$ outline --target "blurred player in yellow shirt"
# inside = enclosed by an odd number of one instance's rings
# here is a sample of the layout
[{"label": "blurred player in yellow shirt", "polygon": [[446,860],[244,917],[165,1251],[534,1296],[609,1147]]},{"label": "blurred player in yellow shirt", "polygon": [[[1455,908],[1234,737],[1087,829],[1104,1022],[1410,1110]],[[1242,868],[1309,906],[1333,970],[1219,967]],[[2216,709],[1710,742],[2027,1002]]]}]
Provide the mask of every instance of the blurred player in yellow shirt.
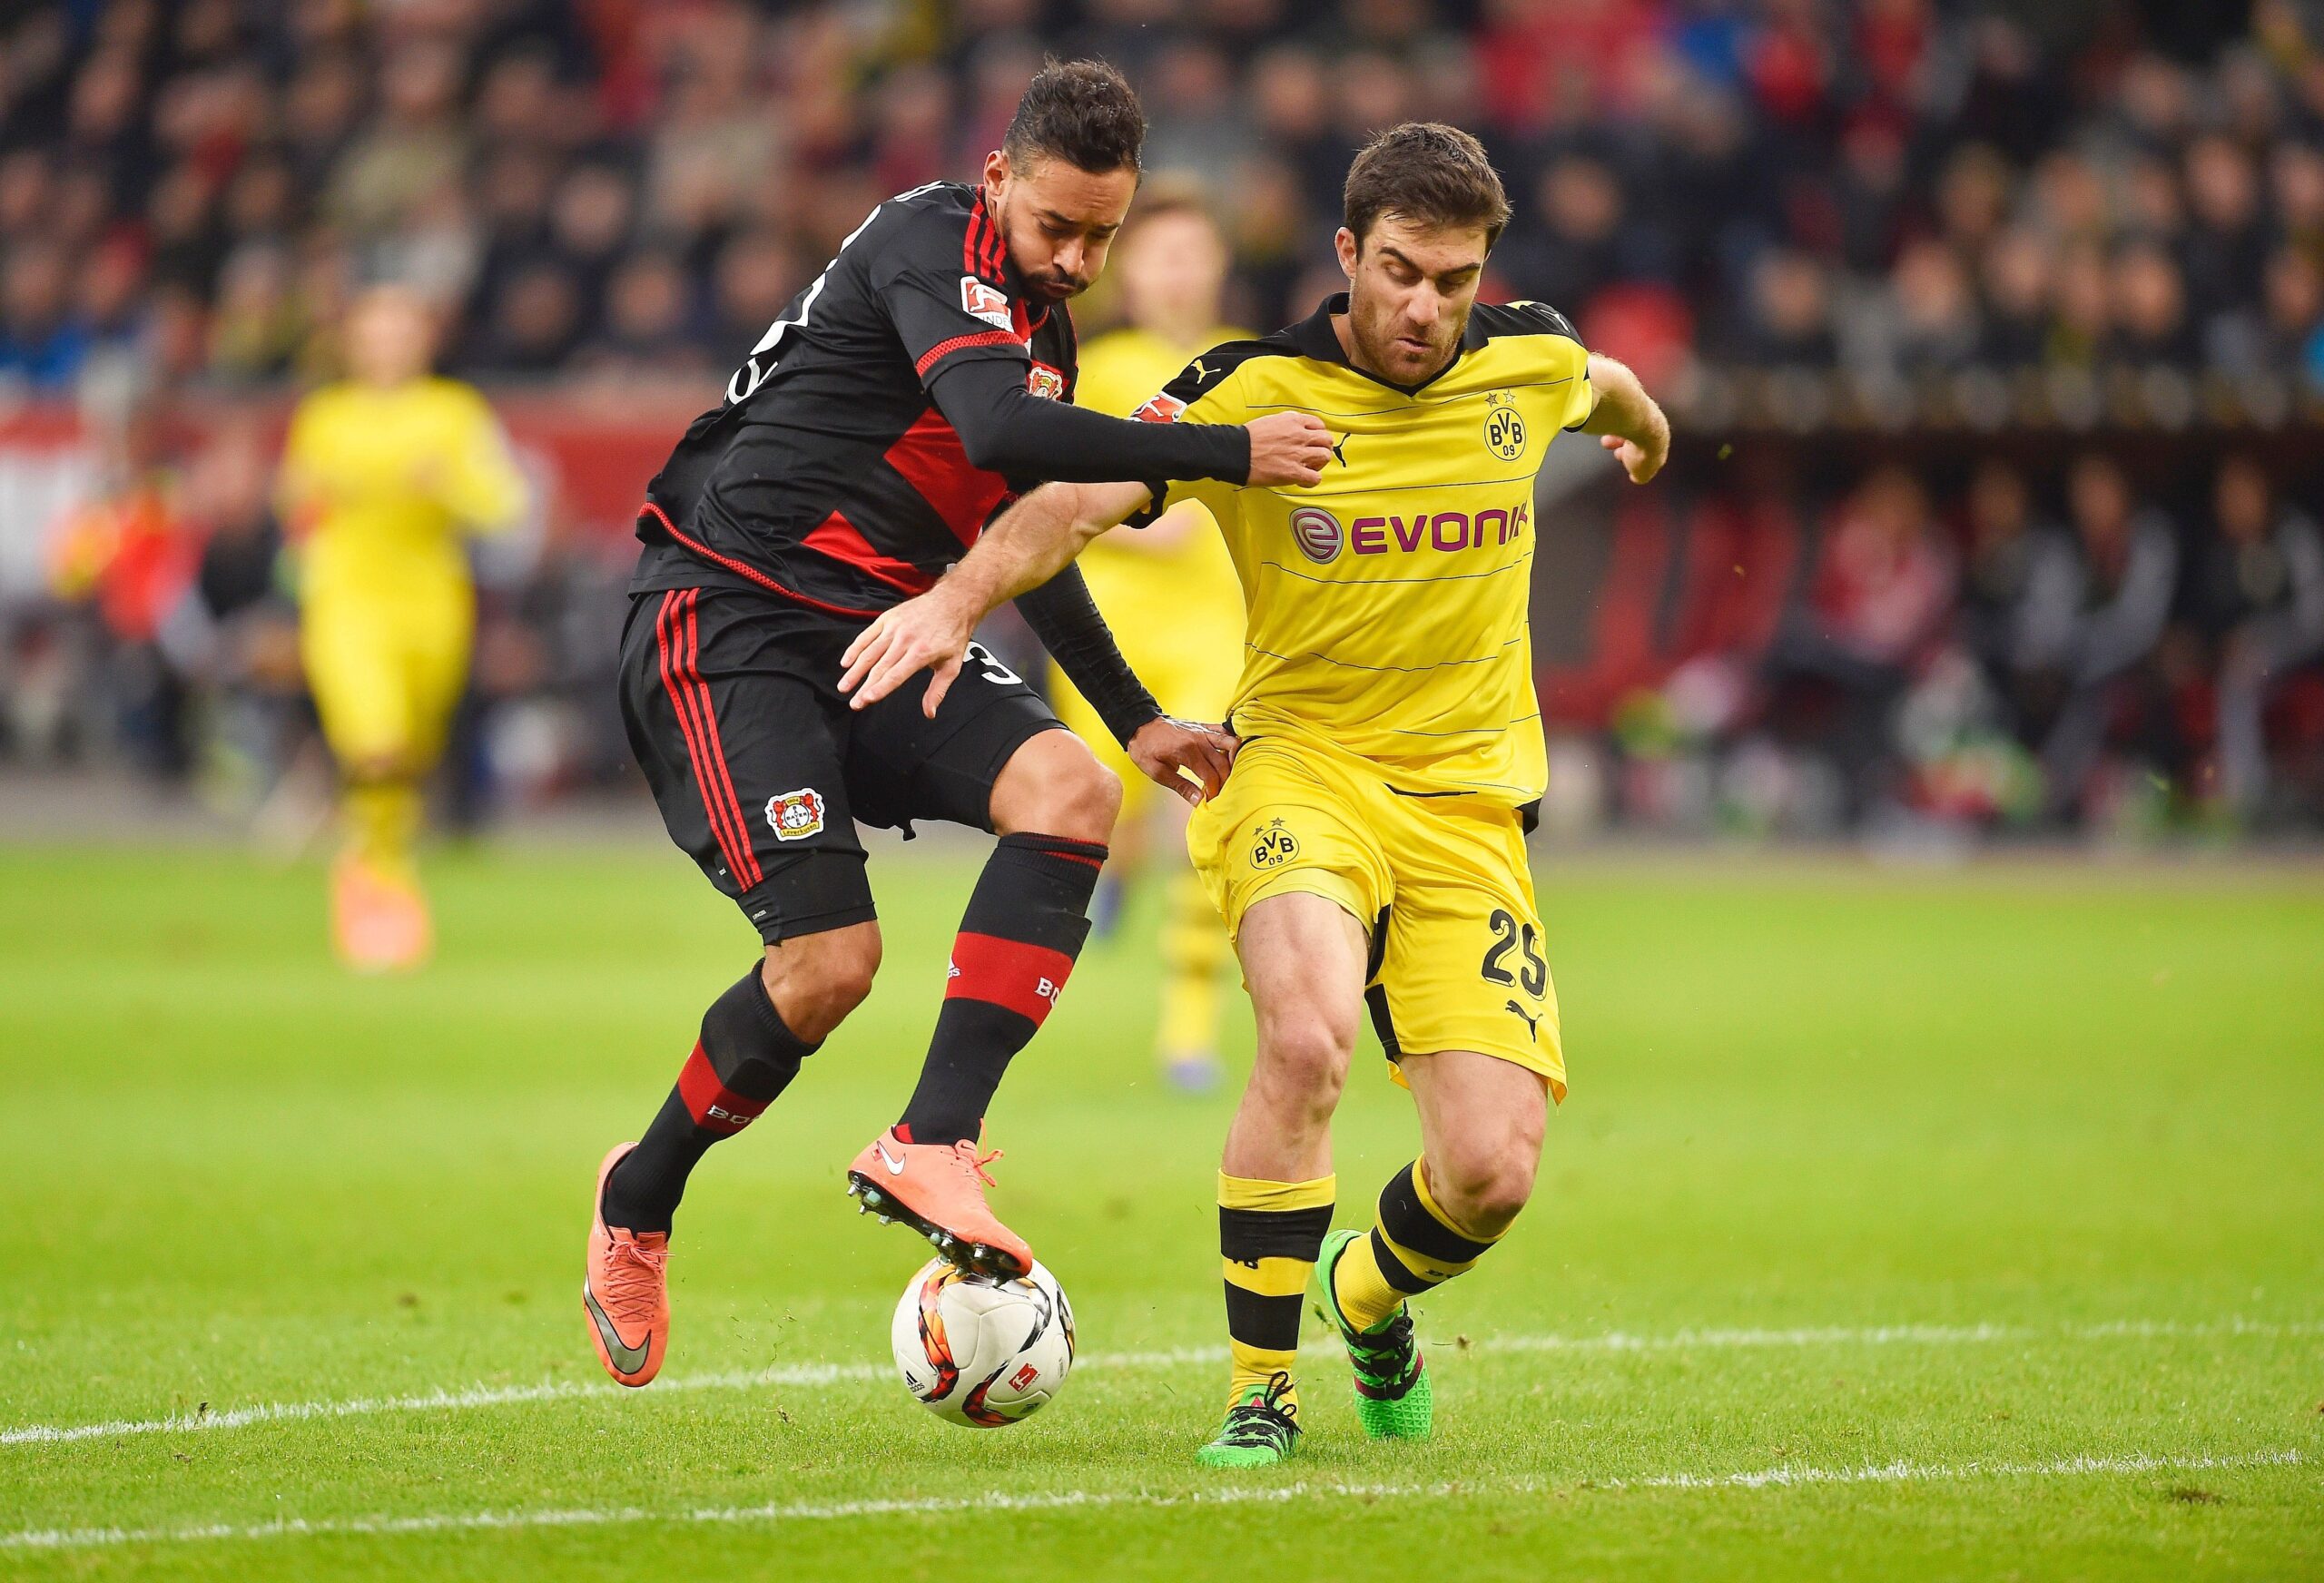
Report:
[{"label": "blurred player in yellow shirt", "polygon": [[[1232,561],[1211,514],[1197,502],[1176,506],[1141,532],[1108,535],[1089,546],[1078,563],[1121,651],[1167,714],[1216,723],[1232,701],[1243,658],[1242,593]],[[1145,198],[1116,254],[1130,326],[1102,336],[1082,349],[1076,404],[1118,417],[1133,414],[1206,349],[1248,335],[1217,322],[1229,255],[1214,220],[1191,196],[1157,192]],[[1060,716],[1120,777],[1126,795],[1105,882],[1114,890],[1112,909],[1099,901],[1100,927],[1157,843],[1169,868],[1163,942],[1165,978],[1157,1033],[1157,1055],[1173,1083],[1196,1092],[1216,1086],[1219,977],[1228,957],[1226,935],[1197,879],[1183,860],[1186,807],[1132,770],[1111,733],[1060,673],[1052,670],[1051,696]]]},{"label": "blurred player in yellow shirt", "polygon": [[437,762],[468,674],[474,621],[474,595],[465,537],[509,526],[527,508],[527,489],[491,409],[471,386],[428,375],[438,329],[428,304],[405,288],[375,287],[350,307],[344,332],[348,379],[314,390],[297,407],[287,437],[281,485],[282,512],[300,545],[300,650],[325,735],[341,772],[345,843],[332,874],[332,933],[342,959],[362,971],[416,967],[428,953],[432,932],[413,859],[426,779]]}]

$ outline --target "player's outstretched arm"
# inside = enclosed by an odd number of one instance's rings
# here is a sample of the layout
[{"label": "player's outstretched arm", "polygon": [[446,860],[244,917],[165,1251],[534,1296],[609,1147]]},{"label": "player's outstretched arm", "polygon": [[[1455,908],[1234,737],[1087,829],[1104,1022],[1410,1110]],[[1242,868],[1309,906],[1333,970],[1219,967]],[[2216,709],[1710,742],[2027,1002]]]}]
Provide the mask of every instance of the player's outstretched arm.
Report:
[{"label": "player's outstretched arm", "polygon": [[1600,397],[1595,409],[1581,428],[1582,432],[1601,436],[1601,446],[1616,455],[1633,483],[1645,484],[1659,473],[1667,458],[1671,436],[1667,418],[1631,369],[1616,360],[1593,352],[1588,359],[1588,378]]},{"label": "player's outstretched arm", "polygon": [[845,650],[840,689],[859,710],[884,697],[921,669],[935,672],[923,704],[931,718],[957,673],[977,625],[997,606],[1048,582],[1069,563],[1088,541],[1145,506],[1151,492],[1142,484],[1049,484],[1029,492],[987,527],[968,552],[929,592],[882,612]]}]

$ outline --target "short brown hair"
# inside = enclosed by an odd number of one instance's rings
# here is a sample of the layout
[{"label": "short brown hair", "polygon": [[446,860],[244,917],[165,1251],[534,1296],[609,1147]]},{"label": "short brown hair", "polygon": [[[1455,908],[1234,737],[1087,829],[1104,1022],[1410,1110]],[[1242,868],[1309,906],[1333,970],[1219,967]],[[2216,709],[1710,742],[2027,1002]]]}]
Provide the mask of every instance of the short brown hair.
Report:
[{"label": "short brown hair", "polygon": [[1495,243],[1512,213],[1500,179],[1481,143],[1467,132],[1439,123],[1406,123],[1375,135],[1359,152],[1350,169],[1344,191],[1344,221],[1361,246],[1373,224],[1384,215],[1433,227],[1484,230],[1488,250]]},{"label": "short brown hair", "polygon": [[1003,137],[1002,147],[1013,169],[1021,171],[1040,156],[1059,158],[1085,172],[1102,173],[1122,169],[1139,171],[1147,122],[1136,93],[1118,69],[1098,59],[1061,62],[1051,56],[1031,80]]}]

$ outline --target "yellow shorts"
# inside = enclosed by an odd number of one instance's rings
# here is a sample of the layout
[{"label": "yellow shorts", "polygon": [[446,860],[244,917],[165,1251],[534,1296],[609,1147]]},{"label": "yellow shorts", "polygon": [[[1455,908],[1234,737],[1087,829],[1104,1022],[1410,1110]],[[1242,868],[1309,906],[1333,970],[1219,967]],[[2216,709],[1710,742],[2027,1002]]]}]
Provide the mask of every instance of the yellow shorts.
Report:
[{"label": "yellow shorts", "polygon": [[1232,936],[1253,904],[1294,890],[1331,899],[1364,924],[1371,939],[1371,969],[1364,997],[1388,1058],[1464,1049],[1501,1057],[1541,1075],[1559,1101],[1567,1088],[1557,1004],[1546,961],[1518,811],[1465,798],[1424,799],[1400,795],[1362,762],[1274,737],[1246,743],[1221,797],[1196,810],[1187,841],[1196,868]]},{"label": "yellow shorts", "polygon": [[300,643],[309,683],[328,743],[342,764],[393,759],[421,773],[431,767],[442,751],[452,715],[468,681],[474,618],[472,600],[461,594],[428,600],[381,600],[342,595],[307,599],[301,609]]}]

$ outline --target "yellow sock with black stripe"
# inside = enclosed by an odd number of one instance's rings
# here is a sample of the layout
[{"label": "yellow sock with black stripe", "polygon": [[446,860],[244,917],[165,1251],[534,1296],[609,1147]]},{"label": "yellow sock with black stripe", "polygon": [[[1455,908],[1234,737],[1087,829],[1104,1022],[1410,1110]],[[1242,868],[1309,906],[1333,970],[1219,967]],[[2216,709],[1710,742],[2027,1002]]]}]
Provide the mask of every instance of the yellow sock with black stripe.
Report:
[{"label": "yellow sock with black stripe", "polygon": [[1402,1169],[1381,1192],[1375,1223],[1369,1234],[1349,1245],[1334,1268],[1334,1293],[1343,1314],[1360,1330],[1373,1329],[1384,1322],[1404,1302],[1468,1270],[1490,1250],[1496,1239],[1480,1240],[1454,1226],[1427,1189],[1423,1159]]},{"label": "yellow sock with black stripe", "polygon": [[1171,875],[1167,889],[1167,915],[1160,941],[1164,975],[1157,1027],[1157,1049],[1164,1060],[1211,1054],[1216,1049],[1219,1015],[1219,971],[1228,951],[1225,929],[1196,874],[1183,868]]},{"label": "yellow sock with black stripe", "polygon": [[[1232,1367],[1229,1406],[1294,1366],[1301,1325],[1303,1297],[1332,1217],[1335,1190],[1334,1175],[1295,1183],[1238,1177],[1221,1172],[1218,1180],[1221,1251]],[[1295,1416],[1295,1391],[1283,1398]]]}]

